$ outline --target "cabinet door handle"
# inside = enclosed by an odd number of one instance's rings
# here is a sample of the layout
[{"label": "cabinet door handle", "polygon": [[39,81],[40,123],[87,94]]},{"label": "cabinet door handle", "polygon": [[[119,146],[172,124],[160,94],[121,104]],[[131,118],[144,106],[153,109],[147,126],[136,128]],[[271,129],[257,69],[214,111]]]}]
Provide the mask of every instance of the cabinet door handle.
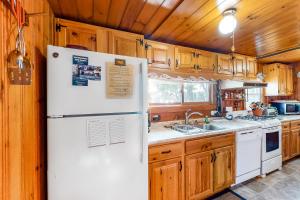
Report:
[{"label": "cabinet door handle", "polygon": [[171,150],[166,150],[168,151],[162,151],[161,154],[167,154],[171,153]]},{"label": "cabinet door handle", "polygon": [[179,164],[179,170],[181,173],[182,169],[182,161],[180,161]]},{"label": "cabinet door handle", "polygon": [[176,60],[176,68],[178,68],[179,63],[177,58]]},{"label": "cabinet door handle", "polygon": [[169,68],[171,65],[171,60],[172,59],[168,58],[168,64]]},{"label": "cabinet door handle", "polygon": [[72,36],[73,36],[77,37],[78,35],[78,33],[74,32],[72,32]]},{"label": "cabinet door handle", "polygon": [[228,169],[231,169],[231,153],[229,152],[228,165]]},{"label": "cabinet door handle", "polygon": [[211,153],[211,163],[215,162],[214,161],[214,155],[215,154]]}]

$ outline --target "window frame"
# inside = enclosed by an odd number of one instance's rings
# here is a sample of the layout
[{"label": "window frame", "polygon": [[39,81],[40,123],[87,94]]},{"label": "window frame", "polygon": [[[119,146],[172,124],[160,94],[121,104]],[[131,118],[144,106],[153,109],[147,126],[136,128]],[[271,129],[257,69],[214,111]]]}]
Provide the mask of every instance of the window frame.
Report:
[{"label": "window frame", "polygon": [[[182,84],[182,105],[186,105],[201,104],[212,104],[213,102],[213,97],[212,99],[213,95],[212,95],[213,93],[213,89],[212,85],[208,83],[209,85],[209,98],[208,96],[209,101],[189,102],[185,102],[184,99],[184,81]],[[197,83],[197,82],[187,82],[190,83]],[[199,83],[201,82],[198,82],[198,84]]]},{"label": "window frame", "polygon": [[[200,83],[202,82],[184,81],[183,80],[179,82],[180,85],[181,101],[177,103],[153,103],[149,102],[149,106],[152,107],[168,106],[172,107],[173,106],[180,106],[197,105],[210,105],[215,104],[213,96],[214,88],[212,85],[213,84],[208,83],[209,85],[209,101],[201,102],[185,102],[184,99],[184,84],[185,82],[190,83]],[[166,79],[165,81],[172,81],[174,80],[170,80]],[[162,80],[160,79],[155,79],[157,80]],[[174,82],[176,82],[175,79]],[[150,77],[149,79],[151,79]],[[154,79],[156,78],[152,78]],[[205,83],[204,81],[203,83]]]}]

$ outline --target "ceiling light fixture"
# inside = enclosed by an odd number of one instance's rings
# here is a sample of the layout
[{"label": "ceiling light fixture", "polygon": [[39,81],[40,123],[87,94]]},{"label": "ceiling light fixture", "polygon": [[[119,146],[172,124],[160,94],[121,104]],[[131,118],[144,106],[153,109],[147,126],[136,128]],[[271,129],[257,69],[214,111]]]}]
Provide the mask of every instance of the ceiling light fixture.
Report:
[{"label": "ceiling light fixture", "polygon": [[237,25],[237,20],[235,16],[236,10],[235,8],[231,8],[226,10],[223,12],[223,18],[219,24],[219,31],[223,34],[227,34],[232,33],[235,29]]}]

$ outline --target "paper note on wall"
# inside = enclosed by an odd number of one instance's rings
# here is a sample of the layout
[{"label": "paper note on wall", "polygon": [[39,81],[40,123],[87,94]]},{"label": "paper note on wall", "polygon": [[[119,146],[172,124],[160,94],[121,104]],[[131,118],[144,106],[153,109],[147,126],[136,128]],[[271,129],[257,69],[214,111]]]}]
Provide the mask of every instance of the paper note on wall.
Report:
[{"label": "paper note on wall", "polygon": [[87,120],[87,131],[88,143],[88,147],[91,147],[102,146],[106,145],[106,125],[105,121],[97,120]]},{"label": "paper note on wall", "polygon": [[125,143],[125,124],[124,118],[116,118],[118,119],[114,119],[109,122],[109,128],[110,140],[110,144]]},{"label": "paper note on wall", "polygon": [[107,63],[106,70],[107,71],[106,76],[106,93],[108,98],[128,98],[132,96],[133,92],[133,68],[131,65],[121,66],[115,65],[112,63]]}]

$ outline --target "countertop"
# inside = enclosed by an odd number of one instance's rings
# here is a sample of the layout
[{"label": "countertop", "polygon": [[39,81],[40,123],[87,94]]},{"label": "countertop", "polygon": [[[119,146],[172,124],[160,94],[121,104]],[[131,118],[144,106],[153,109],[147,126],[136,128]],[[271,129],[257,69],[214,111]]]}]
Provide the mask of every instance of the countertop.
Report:
[{"label": "countertop", "polygon": [[282,122],[291,121],[296,120],[300,120],[300,115],[279,115],[277,118]]},{"label": "countertop", "polygon": [[[190,135],[173,130],[170,128],[163,127],[172,123],[179,122],[183,121],[164,122],[156,123],[152,123],[151,130],[148,136],[148,145],[153,145],[163,143],[176,141],[185,139],[189,139],[202,137],[216,135],[224,134],[226,133],[252,129],[261,127],[261,124],[254,121],[248,121],[235,119],[233,120],[227,120],[223,118],[212,118],[211,124],[220,126],[225,129],[220,130],[208,131],[202,133],[194,134],[190,134]],[[282,122],[297,120],[300,120],[300,115],[279,115],[277,118]],[[202,119],[198,119],[198,121],[202,121]]]},{"label": "countertop", "polygon": [[163,143],[176,141],[186,139],[198,138],[208,136],[224,134],[226,133],[239,131],[252,129],[261,127],[261,124],[258,123],[253,121],[237,120],[216,119],[211,122],[211,124],[220,126],[221,127],[225,129],[219,130],[207,131],[202,133],[192,134],[188,135],[188,134],[183,133],[173,130],[170,128],[165,128],[164,125],[167,125],[173,122],[166,122],[156,123],[152,124],[150,134],[149,132],[148,139],[148,144],[151,145]]}]

